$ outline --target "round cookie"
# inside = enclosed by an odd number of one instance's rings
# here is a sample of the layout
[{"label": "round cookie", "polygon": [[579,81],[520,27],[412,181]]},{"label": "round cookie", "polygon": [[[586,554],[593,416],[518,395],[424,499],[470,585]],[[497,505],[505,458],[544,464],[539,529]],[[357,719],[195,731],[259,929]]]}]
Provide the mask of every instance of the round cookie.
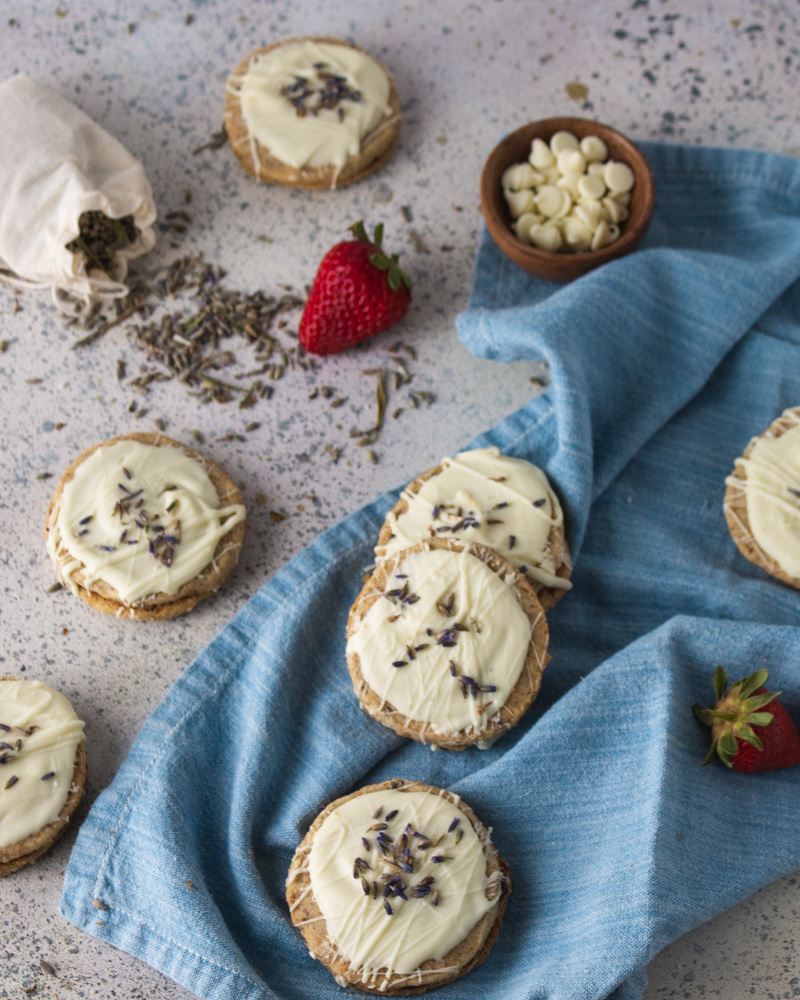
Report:
[{"label": "round cookie", "polygon": [[744,557],[788,585],[800,590],[800,407],[789,408],[760,435],[751,439],[742,457],[736,460],[733,473],[727,477],[723,509],[732,538]]},{"label": "round cookie", "polygon": [[543,471],[527,461],[501,454],[497,447],[462,452],[424,473],[407,486],[382,526],[375,552],[378,562],[427,538],[446,537],[495,549],[528,578],[546,612],[570,589],[571,559],[565,536],[563,514],[559,501]]},{"label": "round cookie", "polygon": [[237,65],[227,82],[224,113],[225,128],[234,154],[245,170],[261,181],[308,189],[332,189],[357,181],[381,166],[391,153],[400,130],[399,97],[393,79],[386,68],[360,47],[334,38],[307,37],[281,41],[255,50]]},{"label": "round cookie", "polygon": [[488,956],[498,933],[510,890],[509,870],[491,842],[489,832],[458,795],[420,782],[393,780],[363,788],[328,805],[315,820],[294,854],[287,878],[286,896],[292,920],[303,936],[310,955],[330,970],[341,987],[351,986],[378,995],[416,994],[453,981],[475,968]]},{"label": "round cookie", "polygon": [[193,449],[158,433],[137,433],[116,437],[86,450],[66,469],[49,505],[46,522],[47,547],[59,581],[93,607],[105,613],[140,620],[172,618],[187,611],[217,590],[238,561],[245,534],[245,510],[239,489],[220,466]]},{"label": "round cookie", "polygon": [[87,764],[82,723],[77,717],[66,699],[43,682],[6,676],[0,678],[0,876],[8,874],[34,861],[52,846],[65,830],[84,793],[87,779]]},{"label": "round cookie", "polygon": [[536,698],[548,657],[549,633],[544,611],[530,583],[493,549],[434,538],[384,560],[367,581],[350,611],[347,629],[347,664],[359,703],[369,715],[402,736],[443,748],[461,750],[474,745],[485,747],[518,722]]}]

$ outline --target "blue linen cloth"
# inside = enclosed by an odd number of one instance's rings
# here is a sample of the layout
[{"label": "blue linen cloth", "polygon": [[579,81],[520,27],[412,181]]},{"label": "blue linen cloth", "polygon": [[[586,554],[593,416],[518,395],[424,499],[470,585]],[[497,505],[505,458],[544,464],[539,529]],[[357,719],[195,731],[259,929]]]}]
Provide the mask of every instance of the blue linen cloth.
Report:
[{"label": "blue linen cloth", "polygon": [[484,238],[469,311],[459,319],[459,334],[472,353],[499,361],[546,357],[552,387],[477,441],[543,465],[562,496],[575,563],[574,588],[550,615],[552,657],[539,700],[523,722],[488,751],[440,752],[403,740],[360,712],[345,665],[345,621],[382,520],[398,494],[382,497],[330,529],[268,582],[181,677],[145,725],[111,787],[99,797],[79,834],[65,878],[61,910],[70,922],[142,958],[208,1000],[297,1000],[341,995],[329,973],[309,957],[283,901],[285,875],[295,846],[323,804],[364,784],[398,776],[444,785],[463,795],[487,825],[511,870],[513,889],[502,930],[487,962],[440,995],[474,1000],[636,1000],[645,985],[645,963],[670,940],[800,864],[800,768],[751,777],[701,764],[709,736],[689,708],[712,697],[711,675],[719,662],[736,678],[764,666],[791,712],[800,719],[799,593],[770,578],[737,554],[722,515],[723,480],[747,442],[800,397],[800,165],[789,159],[753,152],[644,145],[656,178],[657,211],[643,249],[562,288],[524,276]]}]

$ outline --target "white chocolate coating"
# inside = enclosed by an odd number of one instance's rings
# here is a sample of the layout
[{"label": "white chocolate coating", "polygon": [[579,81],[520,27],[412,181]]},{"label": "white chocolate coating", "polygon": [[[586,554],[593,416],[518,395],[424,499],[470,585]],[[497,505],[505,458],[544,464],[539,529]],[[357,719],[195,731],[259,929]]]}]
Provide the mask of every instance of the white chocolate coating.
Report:
[{"label": "white chocolate coating", "polygon": [[42,682],[35,680],[0,680],[0,809],[0,849],[17,844],[57,819],[67,799],[72,783],[77,747],[82,740],[84,723],[79,720],[66,698]]},{"label": "white chocolate coating", "polygon": [[[243,119],[251,136],[275,158],[295,168],[333,166],[340,169],[348,159],[358,155],[362,141],[390,111],[390,82],[384,69],[368,54],[346,45],[307,39],[277,46],[265,54],[254,54],[246,72],[237,83]],[[300,115],[284,89],[306,80],[307,89],[317,95],[326,84],[321,74],[334,74],[344,80],[349,93],[358,95],[357,99],[345,98],[332,107],[317,108],[318,98],[312,95],[306,101],[307,113]]]},{"label": "white chocolate coating", "polygon": [[485,730],[508,699],[522,672],[531,636],[531,622],[521,606],[515,586],[467,550],[425,549],[409,552],[396,566],[386,593],[376,599],[348,639],[347,655],[357,654],[362,675],[371,690],[410,720],[428,723],[432,737]]},{"label": "white chocolate coating", "polygon": [[[217,491],[203,466],[179,448],[124,439],[98,448],[76,468],[74,476],[62,489],[56,520],[48,536],[48,549],[62,581],[74,592],[78,590],[72,574],[81,569],[87,585],[98,579],[114,587],[122,604],[130,604],[156,593],[174,594],[212,562],[219,540],[245,518],[245,508],[239,504],[221,508]],[[64,547],[70,557],[56,555]],[[169,541],[159,543],[161,536]]]},{"label": "white chocolate coating", "polygon": [[409,508],[399,516],[392,512],[386,517],[393,536],[383,549],[375,550],[379,559],[388,557],[431,537],[455,538],[493,548],[518,568],[525,567],[525,575],[548,587],[570,589],[569,581],[556,576],[557,567],[549,542],[552,531],[563,526],[563,512],[543,470],[524,460],[503,455],[496,446],[464,452],[442,459],[442,472],[428,478],[416,494],[406,489],[402,495]]},{"label": "white chocolate coating", "polygon": [[745,471],[746,479],[731,476],[726,479],[726,484],[743,490],[746,498],[747,517],[755,543],[790,577],[800,580],[800,421],[797,411],[788,410],[781,420],[795,424],[781,435],[767,434],[755,439],[749,457],[736,459],[736,465]]},{"label": "white chocolate coating", "polygon": [[[362,969],[365,982],[382,969],[390,974],[413,975],[426,960],[441,959],[464,940],[472,928],[492,907],[501,889],[496,879],[487,878],[484,846],[467,817],[451,802],[436,793],[386,789],[354,797],[330,812],[314,835],[308,863],[313,895],[326,922],[327,935],[338,952],[354,969]],[[377,832],[367,829],[396,810],[396,814],[386,825],[385,835],[398,845],[407,825],[439,844],[426,850],[418,850],[426,841],[408,834],[408,844],[413,860],[413,873],[404,873],[380,860],[387,852],[378,848]],[[386,897],[393,912],[389,915],[383,906],[384,872],[401,875],[407,900],[392,894]],[[353,878],[354,861],[359,857],[371,867],[363,870],[368,883],[377,882],[377,899],[364,893],[360,878]],[[412,896],[412,887],[432,875],[431,892],[421,897]],[[438,891],[437,906],[432,905],[432,891]],[[365,850],[361,837],[369,839],[370,851]],[[448,859],[436,864],[430,858],[444,856]]]}]

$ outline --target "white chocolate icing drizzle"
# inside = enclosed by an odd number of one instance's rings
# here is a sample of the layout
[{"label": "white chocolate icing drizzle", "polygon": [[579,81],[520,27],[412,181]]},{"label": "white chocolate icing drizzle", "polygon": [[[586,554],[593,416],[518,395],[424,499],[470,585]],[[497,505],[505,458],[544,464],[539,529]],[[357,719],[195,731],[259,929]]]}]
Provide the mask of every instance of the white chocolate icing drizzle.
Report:
[{"label": "white chocolate icing drizzle", "polygon": [[242,116],[249,133],[249,141],[256,141],[277,159],[295,168],[333,166],[340,170],[348,159],[358,155],[362,142],[391,111],[389,79],[380,64],[366,53],[346,45],[309,39],[277,46],[265,54],[255,54],[243,75],[230,85],[239,95]]},{"label": "white chocolate icing drizzle", "polygon": [[82,740],[84,723],[79,720],[66,698],[42,682],[35,680],[0,680],[0,849],[17,844],[58,819],[71,788],[77,747]]},{"label": "white chocolate icing drizzle", "polygon": [[[354,797],[330,812],[314,835],[309,857],[309,874],[315,900],[326,922],[327,935],[338,955],[350,964],[351,970],[362,970],[362,983],[375,983],[379,973],[383,979],[395,973],[412,978],[426,974],[418,969],[425,961],[443,958],[466,938],[473,926],[491,909],[501,891],[500,874],[487,878],[484,847],[489,837],[481,827],[480,837],[464,813],[439,793],[386,789]],[[389,881],[406,899],[390,888],[384,897]],[[403,864],[413,869],[410,873],[401,869]]]},{"label": "white chocolate icing drizzle", "polygon": [[56,520],[48,535],[48,549],[62,581],[74,592],[78,590],[72,574],[81,569],[86,586],[99,579],[116,589],[120,601],[126,606],[155,593],[174,594],[212,562],[219,540],[245,518],[245,508],[241,503],[220,508],[219,495],[202,464],[174,446],[150,444],[123,438],[110,445],[101,446],[78,466],[72,479],[62,489]]},{"label": "white chocolate icing drizzle", "polygon": [[746,500],[747,517],[753,538],[764,554],[771,559],[790,577],[800,580],[800,411],[787,409],[781,418],[781,424],[787,428],[778,437],[772,431],[754,439],[748,458],[737,458],[735,465],[746,473],[745,480],[733,475],[726,478],[726,485],[742,491]]},{"label": "white chocolate icing drizzle", "polygon": [[387,591],[376,599],[348,639],[347,654],[358,654],[363,679],[381,699],[410,719],[428,724],[433,736],[487,729],[510,695],[523,669],[531,636],[531,622],[521,606],[515,586],[466,549],[458,550],[425,548],[407,553],[394,568]]},{"label": "white chocolate icing drizzle", "polygon": [[442,460],[442,471],[426,480],[416,494],[406,489],[401,496],[409,506],[399,517],[393,511],[387,517],[393,536],[385,547],[376,549],[377,558],[383,559],[430,537],[455,538],[493,548],[532,579],[547,587],[569,589],[572,583],[556,575],[558,567],[550,543],[551,532],[563,525],[563,514],[558,500],[542,470],[527,461],[502,455],[497,447],[462,452]]}]

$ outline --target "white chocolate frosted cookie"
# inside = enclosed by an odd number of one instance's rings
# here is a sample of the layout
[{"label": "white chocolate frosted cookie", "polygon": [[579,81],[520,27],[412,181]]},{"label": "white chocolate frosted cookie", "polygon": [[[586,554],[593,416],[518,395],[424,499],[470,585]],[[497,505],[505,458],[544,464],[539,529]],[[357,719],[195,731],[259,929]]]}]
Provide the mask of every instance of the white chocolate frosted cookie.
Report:
[{"label": "white chocolate frosted cookie", "polygon": [[70,466],[58,486],[47,513],[46,531],[48,550],[60,582],[100,611],[137,619],[170,618],[187,611],[216,590],[235,565],[243,542],[245,513],[240,491],[218,465],[186,446],[158,434],[133,434],[112,439],[85,452]]},{"label": "white chocolate frosted cookie", "polygon": [[398,553],[382,562],[365,584],[349,615],[347,634],[347,663],[360,705],[377,721],[412,739],[453,750],[491,742],[517,722],[537,696],[547,659],[548,630],[544,612],[530,584],[497,551],[437,538]]},{"label": "white chocolate frosted cookie", "polygon": [[746,558],[783,582],[800,590],[800,406],[786,410],[765,432],[751,440],[742,458],[736,459],[734,471],[726,480],[724,511],[733,540]]},{"label": "white chocolate frosted cookie", "polygon": [[510,889],[507,867],[490,841],[489,833],[469,807],[454,794],[430,785],[396,780],[368,787],[332,802],[316,819],[294,855],[287,880],[287,898],[293,922],[301,931],[312,956],[325,964],[340,984],[379,994],[418,993],[459,978],[486,958],[497,934]]},{"label": "white chocolate frosted cookie", "polygon": [[5,875],[35,860],[52,845],[65,829],[84,792],[86,779],[86,759],[83,741],[83,725],[65,697],[41,681],[4,677],[0,679],[0,875]]},{"label": "white chocolate frosted cookie", "polygon": [[225,104],[225,125],[233,151],[242,166],[261,181],[311,189],[334,188],[359,179],[380,166],[390,154],[399,132],[399,100],[391,75],[379,62],[359,47],[332,38],[301,38],[282,41],[254,51],[238,65],[228,80]]},{"label": "white chocolate frosted cookie", "polygon": [[428,538],[453,538],[493,548],[518,568],[535,589],[545,610],[553,606],[570,586],[571,560],[564,534],[563,512],[543,470],[524,460],[503,455],[496,446],[459,453],[413,481],[404,491],[383,525],[375,552],[379,561]]}]

